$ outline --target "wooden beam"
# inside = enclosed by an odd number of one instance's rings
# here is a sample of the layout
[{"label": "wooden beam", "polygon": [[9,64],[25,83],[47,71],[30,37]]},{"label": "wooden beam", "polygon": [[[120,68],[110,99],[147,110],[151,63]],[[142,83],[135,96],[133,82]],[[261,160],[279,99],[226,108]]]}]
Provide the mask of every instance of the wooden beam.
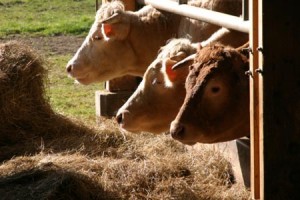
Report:
[{"label": "wooden beam", "polygon": [[263,99],[263,108],[262,112],[263,120],[263,131],[261,143],[263,148],[261,151],[261,173],[261,185],[261,199],[272,200],[285,199],[283,200],[299,199],[300,195],[300,112],[300,61],[299,57],[300,31],[299,23],[300,13],[298,7],[292,2],[276,0],[272,1],[265,0],[261,0],[261,5],[263,16],[261,16],[262,25],[261,38],[263,61],[262,69]]}]

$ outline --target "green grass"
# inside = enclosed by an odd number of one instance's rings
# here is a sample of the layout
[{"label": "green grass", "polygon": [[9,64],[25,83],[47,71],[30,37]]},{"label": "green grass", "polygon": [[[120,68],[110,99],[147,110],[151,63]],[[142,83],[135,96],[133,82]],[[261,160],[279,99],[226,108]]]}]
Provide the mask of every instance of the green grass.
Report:
[{"label": "green grass", "polygon": [[32,35],[44,35],[48,36],[52,35],[70,34],[83,35],[87,33],[94,19],[95,9],[95,0],[2,0],[0,3],[0,37],[4,37],[11,34]]},{"label": "green grass", "polygon": [[[77,35],[86,36],[95,17],[95,0],[0,0],[0,38],[10,38],[11,34],[17,37],[25,38],[40,36],[73,35]],[[73,56],[67,52],[59,55],[51,53],[50,50],[42,53],[46,60],[47,64],[49,81],[47,85],[47,95],[54,110],[62,114],[84,120],[95,120],[95,91],[103,89],[103,84],[96,84],[87,86],[74,84],[74,79],[69,78],[65,70],[66,63]]]},{"label": "green grass", "polygon": [[49,88],[47,93],[50,97],[50,102],[54,110],[65,115],[70,116],[84,120],[95,120],[95,90],[103,90],[103,84],[83,85],[78,84],[74,83],[74,79],[67,77],[65,70],[65,65],[72,55],[62,55],[60,56],[53,56],[48,59],[49,63],[49,71],[48,75],[49,79]]}]

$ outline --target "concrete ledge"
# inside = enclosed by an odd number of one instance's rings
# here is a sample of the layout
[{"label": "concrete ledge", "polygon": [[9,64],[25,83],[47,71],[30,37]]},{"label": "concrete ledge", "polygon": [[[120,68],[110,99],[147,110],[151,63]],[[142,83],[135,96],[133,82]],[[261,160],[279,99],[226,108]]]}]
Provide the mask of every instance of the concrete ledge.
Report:
[{"label": "concrete ledge", "polygon": [[115,116],[118,110],[127,100],[131,95],[134,92],[132,91],[122,91],[117,92],[101,91],[96,91],[95,94],[95,99],[96,115],[98,116],[107,117],[111,117]]},{"label": "concrete ledge", "polygon": [[[220,143],[210,144],[206,144],[208,147],[218,151],[231,163],[232,168],[234,177],[236,182],[243,185],[247,188],[251,188],[250,181],[250,139],[245,137],[246,138],[242,138],[226,142]],[[197,149],[197,144],[192,147],[193,149]],[[198,149],[201,149],[200,145]]]},{"label": "concrete ledge", "polygon": [[246,138],[242,138],[227,142],[221,143],[213,144],[217,149],[223,153],[226,159],[228,159],[232,166],[233,171],[236,181],[236,182],[244,184],[245,187],[249,188],[251,187],[250,182],[250,139],[245,137]]}]

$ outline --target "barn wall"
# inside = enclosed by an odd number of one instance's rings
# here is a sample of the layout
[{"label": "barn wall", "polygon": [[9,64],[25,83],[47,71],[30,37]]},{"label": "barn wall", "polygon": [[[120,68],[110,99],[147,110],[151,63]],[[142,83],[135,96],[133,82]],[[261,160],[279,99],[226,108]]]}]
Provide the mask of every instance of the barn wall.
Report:
[{"label": "barn wall", "polygon": [[262,3],[262,37],[261,44],[263,48],[263,100],[263,124],[262,159],[261,172],[262,182],[261,199],[268,199],[272,200],[281,199],[288,200],[300,198],[300,97],[300,56],[299,52],[300,38],[300,28],[299,23],[300,13],[294,1],[270,0],[264,0]]}]

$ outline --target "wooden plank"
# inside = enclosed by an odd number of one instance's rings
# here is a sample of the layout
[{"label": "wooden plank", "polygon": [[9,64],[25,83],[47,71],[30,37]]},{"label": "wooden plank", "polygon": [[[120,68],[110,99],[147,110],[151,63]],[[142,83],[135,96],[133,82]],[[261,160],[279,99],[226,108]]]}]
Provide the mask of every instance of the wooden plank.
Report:
[{"label": "wooden plank", "polygon": [[96,91],[95,94],[95,102],[96,112],[96,116],[101,117],[99,116],[106,117],[114,117],[116,114],[119,108],[125,103],[127,99],[131,96],[132,92],[126,91],[113,92],[105,91]]},{"label": "wooden plank", "polygon": [[252,50],[249,57],[250,61],[250,69],[249,73],[250,87],[250,112],[251,148],[251,195],[252,199],[260,199],[260,156],[259,139],[260,131],[259,127],[260,125],[260,121],[259,112],[260,114],[259,105],[259,81],[258,74],[254,72],[258,69],[259,62],[258,61],[258,50],[257,52],[258,44],[258,22],[259,18],[258,7],[258,0],[250,0],[249,9],[249,14],[251,25],[249,37],[249,41],[251,50]]},{"label": "wooden plank", "polygon": [[274,200],[281,199],[286,200],[299,199],[300,195],[300,103],[300,61],[299,57],[300,31],[299,23],[300,13],[298,8],[292,1],[264,0],[261,5],[263,14],[262,23],[263,31],[262,31],[263,63],[263,110],[262,112],[264,121],[263,126],[263,139],[262,143],[263,149],[261,161],[263,161],[262,169],[263,175],[261,198],[268,200]]}]

